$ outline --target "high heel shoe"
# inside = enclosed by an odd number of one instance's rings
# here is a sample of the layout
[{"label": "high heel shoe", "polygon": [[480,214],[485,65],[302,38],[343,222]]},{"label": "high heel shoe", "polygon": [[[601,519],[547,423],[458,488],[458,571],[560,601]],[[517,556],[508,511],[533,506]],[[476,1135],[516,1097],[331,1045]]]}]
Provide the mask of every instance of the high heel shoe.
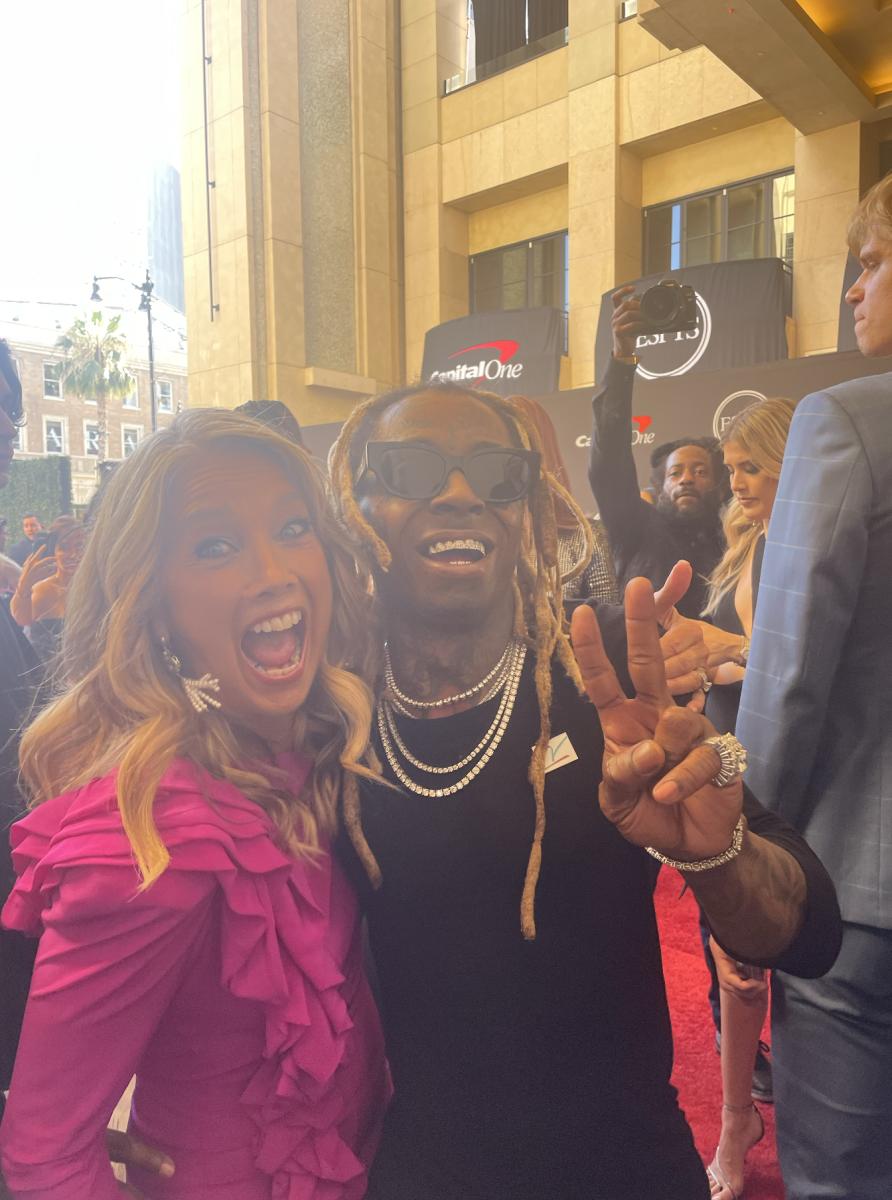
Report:
[{"label": "high heel shoe", "polygon": [[[726,1175],[719,1158],[719,1149],[717,1148],[714,1158],[706,1169],[711,1191],[711,1200],[742,1200],[743,1194],[743,1184],[739,1192],[735,1191]],[[759,1120],[759,1132],[755,1139],[748,1145],[745,1155],[764,1137],[765,1130],[763,1118],[757,1107],[753,1104],[742,1106],[734,1106],[723,1104],[723,1109],[732,1112],[746,1112],[751,1109],[757,1116]]]}]

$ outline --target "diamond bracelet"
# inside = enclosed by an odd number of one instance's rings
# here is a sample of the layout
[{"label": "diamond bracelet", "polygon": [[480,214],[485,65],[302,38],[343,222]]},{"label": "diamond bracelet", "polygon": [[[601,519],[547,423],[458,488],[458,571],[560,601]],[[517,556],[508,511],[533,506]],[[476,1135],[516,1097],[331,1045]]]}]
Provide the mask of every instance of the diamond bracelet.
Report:
[{"label": "diamond bracelet", "polygon": [[644,847],[647,853],[663,865],[687,873],[697,873],[711,870],[727,863],[736,858],[742,849],[744,832],[746,828],[745,817],[741,814],[734,829],[730,846],[719,854],[706,859],[690,861],[678,860],[670,858],[654,848],[649,846]]}]

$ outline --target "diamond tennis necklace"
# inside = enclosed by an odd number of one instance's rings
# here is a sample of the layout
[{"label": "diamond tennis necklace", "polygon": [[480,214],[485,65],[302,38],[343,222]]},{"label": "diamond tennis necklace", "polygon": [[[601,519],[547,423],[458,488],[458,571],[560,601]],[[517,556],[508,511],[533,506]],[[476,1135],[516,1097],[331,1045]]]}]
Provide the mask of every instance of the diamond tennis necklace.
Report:
[{"label": "diamond tennis necklace", "polygon": [[[390,702],[384,697],[378,707],[377,724],[383,750],[390,766],[400,783],[415,794],[435,798],[453,794],[467,786],[484,768],[501,742],[514,709],[527,649],[523,643],[511,641],[506,649],[507,663],[507,677],[503,687],[501,700],[493,720],[481,739],[473,749],[457,763],[442,767],[425,763],[412,755],[398,733]],[[447,786],[437,788],[424,786],[409,776],[399,756],[408,764],[430,775],[452,774],[469,765],[469,770],[459,779]],[[480,690],[479,684],[472,694]]]},{"label": "diamond tennis necklace", "polygon": [[489,673],[480,681],[472,687],[454,695],[432,701],[424,701],[411,698],[399,689],[394,677],[388,644],[384,645],[384,659],[385,681],[387,687],[402,705],[417,709],[430,710],[448,706],[473,697],[482,691],[507,664],[512,648],[517,643],[509,641],[501,657]]}]

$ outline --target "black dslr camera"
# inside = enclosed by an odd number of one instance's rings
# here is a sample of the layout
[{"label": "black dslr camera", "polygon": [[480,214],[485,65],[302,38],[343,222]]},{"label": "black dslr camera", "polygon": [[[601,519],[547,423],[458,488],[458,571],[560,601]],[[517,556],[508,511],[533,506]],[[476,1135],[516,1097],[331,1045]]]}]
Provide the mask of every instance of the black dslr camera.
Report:
[{"label": "black dslr camera", "polygon": [[644,324],[642,333],[663,333],[686,332],[696,329],[698,325],[698,313],[695,288],[667,278],[646,290],[640,299],[640,318]]}]

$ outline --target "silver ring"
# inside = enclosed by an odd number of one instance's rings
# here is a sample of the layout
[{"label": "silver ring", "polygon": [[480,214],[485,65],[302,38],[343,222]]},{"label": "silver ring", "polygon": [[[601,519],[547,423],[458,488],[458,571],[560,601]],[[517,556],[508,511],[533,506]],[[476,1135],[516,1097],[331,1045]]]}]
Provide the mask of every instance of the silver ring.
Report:
[{"label": "silver ring", "polygon": [[709,678],[705,669],[699,666],[696,670],[700,683],[699,690],[702,690],[706,694],[709,692],[713,685]]},{"label": "silver ring", "polygon": [[714,786],[721,788],[728,786],[738,780],[746,770],[747,764],[747,752],[742,743],[731,732],[705,739],[703,744],[713,747],[720,759],[720,769],[710,782]]}]

